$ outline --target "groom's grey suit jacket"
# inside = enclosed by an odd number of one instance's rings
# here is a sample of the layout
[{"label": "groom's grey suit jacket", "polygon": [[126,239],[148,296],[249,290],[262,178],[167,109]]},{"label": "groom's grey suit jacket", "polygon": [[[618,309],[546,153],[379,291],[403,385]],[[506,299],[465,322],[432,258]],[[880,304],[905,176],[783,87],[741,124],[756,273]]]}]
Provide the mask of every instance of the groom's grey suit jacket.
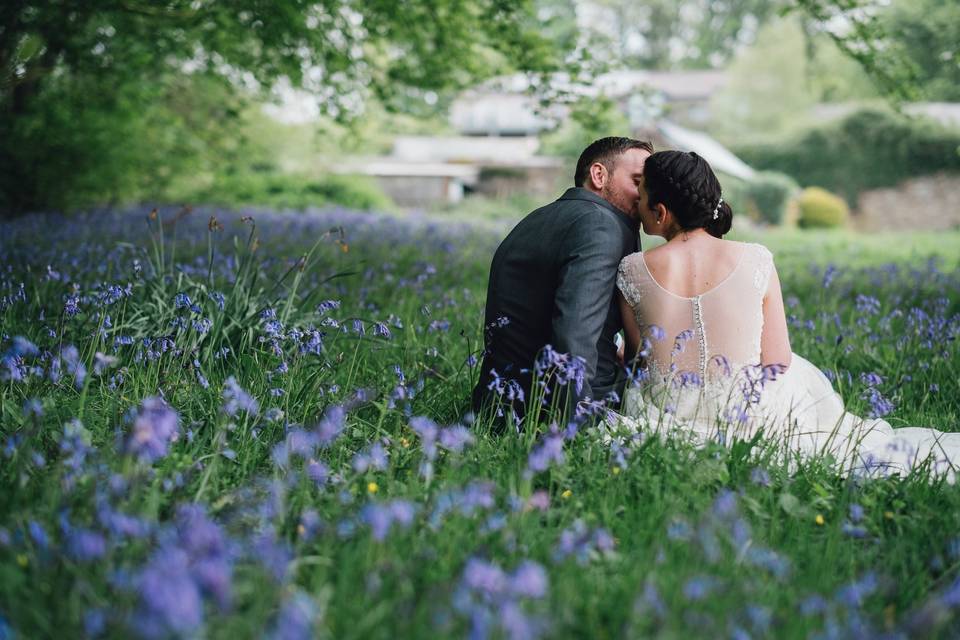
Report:
[{"label": "groom's grey suit jacket", "polygon": [[[473,408],[478,411],[493,394],[488,388],[493,380],[492,369],[500,378],[516,380],[528,397],[532,378],[531,370],[538,352],[549,343],[556,351],[582,357],[587,365],[584,385],[577,398],[603,399],[612,389],[622,395],[624,378],[617,357],[614,336],[623,326],[614,292],[618,265],[622,258],[639,249],[638,225],[628,215],[600,196],[584,188],[570,188],[556,201],[532,212],[516,225],[499,246],[491,264],[485,312],[484,335],[485,346],[479,381],[473,393]],[[522,415],[522,407],[514,403],[514,409]]]}]

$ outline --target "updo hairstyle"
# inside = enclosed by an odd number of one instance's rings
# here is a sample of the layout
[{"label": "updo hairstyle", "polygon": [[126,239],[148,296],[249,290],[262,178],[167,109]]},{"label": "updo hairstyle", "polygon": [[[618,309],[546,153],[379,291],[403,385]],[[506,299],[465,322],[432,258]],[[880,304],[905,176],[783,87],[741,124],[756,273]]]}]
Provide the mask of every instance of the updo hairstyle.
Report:
[{"label": "updo hairstyle", "polygon": [[709,164],[695,152],[661,151],[651,155],[646,161],[644,167],[644,183],[648,198],[648,205],[651,209],[661,203],[672,212],[674,219],[681,229],[686,231],[702,228],[715,237],[720,238],[731,230],[733,211],[725,200],[721,201],[721,185]]}]

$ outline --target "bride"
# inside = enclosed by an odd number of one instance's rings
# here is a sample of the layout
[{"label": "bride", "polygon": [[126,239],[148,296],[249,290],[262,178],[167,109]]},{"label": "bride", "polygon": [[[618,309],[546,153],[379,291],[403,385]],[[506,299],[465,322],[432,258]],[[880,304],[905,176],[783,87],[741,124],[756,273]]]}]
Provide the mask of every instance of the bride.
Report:
[{"label": "bride", "polygon": [[798,456],[828,455],[839,465],[841,472],[863,475],[905,474],[920,467],[953,483],[956,464],[960,464],[960,434],[915,427],[893,429],[885,420],[861,418],[845,411],[842,401],[820,369],[791,351],[779,278],[770,251],[761,245],[722,240],[731,227],[733,211],[721,196],[720,184],[707,162],[693,152],[664,151],[646,159],[638,213],[645,233],[664,237],[668,242],[649,251],[630,254],[619,265],[617,283],[624,326],[627,360],[634,365],[634,384],[625,391],[622,413],[607,422],[614,429],[640,430],[688,436],[696,442],[748,440],[760,435],[793,463]]}]

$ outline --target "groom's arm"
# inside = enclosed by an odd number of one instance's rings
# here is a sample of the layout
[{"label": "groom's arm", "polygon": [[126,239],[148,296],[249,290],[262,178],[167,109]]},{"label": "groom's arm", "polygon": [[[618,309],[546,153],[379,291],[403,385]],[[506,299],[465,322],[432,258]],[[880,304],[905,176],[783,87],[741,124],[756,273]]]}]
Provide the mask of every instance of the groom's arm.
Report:
[{"label": "groom's arm", "polygon": [[597,344],[608,314],[614,291],[617,268],[623,252],[623,241],[619,223],[604,212],[592,210],[579,217],[569,230],[561,246],[562,260],[554,302],[552,325],[552,343],[556,351],[582,357],[585,362],[585,378],[582,390],[577,399],[593,395],[591,384],[596,374],[598,357]]}]

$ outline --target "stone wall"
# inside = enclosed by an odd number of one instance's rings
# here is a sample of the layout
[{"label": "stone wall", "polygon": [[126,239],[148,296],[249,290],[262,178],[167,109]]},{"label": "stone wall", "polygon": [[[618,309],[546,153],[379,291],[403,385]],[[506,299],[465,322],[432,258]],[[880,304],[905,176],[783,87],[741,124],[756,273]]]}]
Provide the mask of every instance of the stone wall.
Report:
[{"label": "stone wall", "polygon": [[858,229],[871,231],[922,230],[947,230],[960,228],[960,175],[938,174],[937,175],[908,179],[896,187],[871,190],[860,194],[857,206],[852,217],[853,226]]}]

